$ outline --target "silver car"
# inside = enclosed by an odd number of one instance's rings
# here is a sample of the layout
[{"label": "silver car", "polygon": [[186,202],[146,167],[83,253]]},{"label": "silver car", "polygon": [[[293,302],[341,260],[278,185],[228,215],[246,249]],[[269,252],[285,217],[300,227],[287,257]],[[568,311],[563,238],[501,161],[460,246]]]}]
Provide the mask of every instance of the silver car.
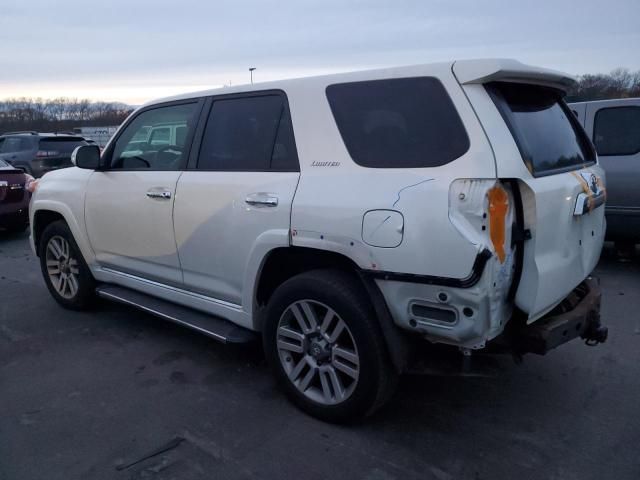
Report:
[{"label": "silver car", "polygon": [[607,180],[607,201],[606,205],[607,239],[615,241],[617,245],[625,250],[633,248],[633,244],[640,242],[640,98],[627,98],[624,99],[593,101],[569,104],[596,147],[600,163],[606,172]]}]

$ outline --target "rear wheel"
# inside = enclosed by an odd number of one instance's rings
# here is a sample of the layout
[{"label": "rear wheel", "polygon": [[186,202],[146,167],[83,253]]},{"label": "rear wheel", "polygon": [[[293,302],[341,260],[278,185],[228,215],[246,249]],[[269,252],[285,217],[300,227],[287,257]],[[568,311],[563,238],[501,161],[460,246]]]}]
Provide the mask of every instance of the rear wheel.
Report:
[{"label": "rear wheel", "polygon": [[56,301],[65,307],[78,310],[87,308],[91,305],[95,297],[95,282],[67,225],[64,221],[56,221],[47,226],[43,232],[39,244],[39,253],[42,273],[46,284],[50,292]]},{"label": "rear wheel", "polygon": [[264,346],[267,357],[278,380],[291,400],[304,411],[320,419],[333,422],[346,422],[356,420],[372,413],[389,398],[395,387],[396,375],[391,366],[382,334],[367,296],[355,277],[343,272],[330,270],[316,270],[295,276],[278,287],[267,306],[264,334]]}]

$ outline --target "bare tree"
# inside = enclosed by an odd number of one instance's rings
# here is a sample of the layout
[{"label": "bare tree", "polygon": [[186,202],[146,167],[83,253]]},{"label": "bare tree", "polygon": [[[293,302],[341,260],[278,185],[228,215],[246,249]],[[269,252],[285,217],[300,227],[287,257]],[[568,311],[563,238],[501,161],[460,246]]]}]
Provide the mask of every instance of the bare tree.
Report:
[{"label": "bare tree", "polygon": [[631,72],[627,69],[619,68],[608,74],[586,74],[579,77],[578,82],[568,94],[567,100],[572,101],[582,101],[621,98],[640,97],[640,71]]},{"label": "bare tree", "polygon": [[10,98],[0,102],[0,132],[18,130],[65,131],[82,126],[117,126],[131,113],[132,108],[126,104],[103,102],[92,102],[86,99],[75,99],[60,97],[46,100],[41,98]]}]

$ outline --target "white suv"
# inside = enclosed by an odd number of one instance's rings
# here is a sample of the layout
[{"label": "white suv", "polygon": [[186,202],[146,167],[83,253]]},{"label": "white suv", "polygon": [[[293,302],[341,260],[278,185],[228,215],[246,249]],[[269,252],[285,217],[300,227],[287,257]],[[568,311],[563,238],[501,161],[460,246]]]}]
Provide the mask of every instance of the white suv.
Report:
[{"label": "white suv", "polygon": [[[541,354],[577,336],[592,344],[607,339],[599,320],[600,292],[597,281],[589,276],[598,261],[604,237],[604,178],[591,143],[562,98],[572,79],[564,74],[507,60],[477,60],[368,71],[206,91],[160,100],[141,107],[123,124],[100,157],[97,146],[82,146],[74,152],[75,168],[49,173],[42,179],[31,205],[31,239],[50,292],[63,307],[86,308],[96,295],[129,304],[227,342],[247,342],[260,335],[269,362],[289,397],[307,412],[329,421],[345,421],[371,413],[391,396],[397,375],[410,365],[413,354],[435,343],[448,344],[467,356],[475,350]],[[141,145],[140,140],[151,127],[168,124],[187,126],[176,145]]]}]

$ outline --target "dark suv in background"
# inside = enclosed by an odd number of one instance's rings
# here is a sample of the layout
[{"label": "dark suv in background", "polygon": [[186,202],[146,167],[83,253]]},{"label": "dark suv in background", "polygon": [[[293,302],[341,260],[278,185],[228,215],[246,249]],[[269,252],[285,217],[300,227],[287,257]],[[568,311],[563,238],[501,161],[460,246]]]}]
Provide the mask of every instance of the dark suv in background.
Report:
[{"label": "dark suv in background", "polygon": [[0,135],[0,159],[36,177],[40,177],[49,171],[72,166],[71,159],[71,154],[77,146],[88,144],[83,137],[71,134],[54,133],[20,132],[13,132]]}]

